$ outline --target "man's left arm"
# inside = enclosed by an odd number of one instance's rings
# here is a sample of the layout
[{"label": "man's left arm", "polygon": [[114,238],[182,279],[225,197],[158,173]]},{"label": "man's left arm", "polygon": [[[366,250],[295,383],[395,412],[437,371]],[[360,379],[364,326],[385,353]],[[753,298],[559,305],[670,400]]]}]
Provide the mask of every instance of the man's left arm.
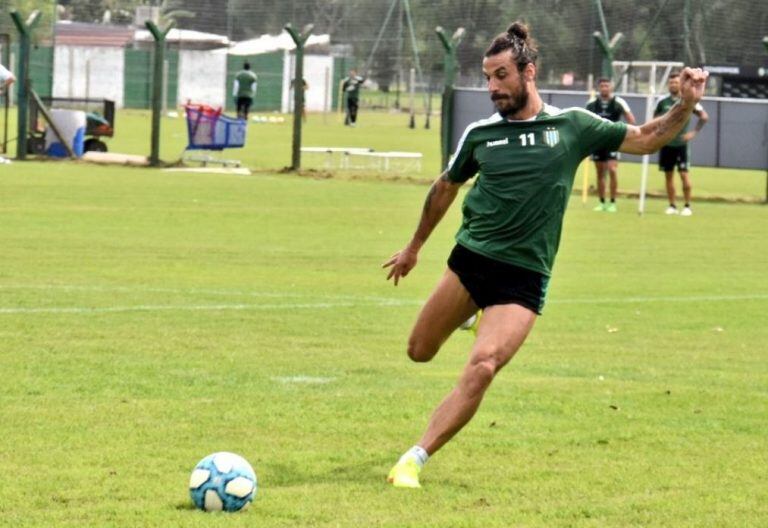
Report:
[{"label": "man's left arm", "polygon": [[684,68],[681,74],[681,94],[680,101],[674,105],[667,113],[640,126],[628,125],[626,136],[618,149],[622,152],[632,154],[649,154],[655,152],[672,140],[680,131],[685,126],[696,106],[703,96],[708,73],[700,69]]}]

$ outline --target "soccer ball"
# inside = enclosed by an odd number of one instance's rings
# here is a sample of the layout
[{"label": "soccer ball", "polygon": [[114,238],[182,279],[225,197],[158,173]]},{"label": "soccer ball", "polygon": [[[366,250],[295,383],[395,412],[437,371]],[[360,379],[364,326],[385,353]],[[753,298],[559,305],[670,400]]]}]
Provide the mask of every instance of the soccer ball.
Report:
[{"label": "soccer ball", "polygon": [[191,497],[196,507],[205,511],[224,511],[231,512],[238,511],[248,506],[252,501],[256,493],[257,483],[255,472],[249,463],[239,455],[227,452],[217,452],[202,459],[195,467],[190,477],[189,488]]}]

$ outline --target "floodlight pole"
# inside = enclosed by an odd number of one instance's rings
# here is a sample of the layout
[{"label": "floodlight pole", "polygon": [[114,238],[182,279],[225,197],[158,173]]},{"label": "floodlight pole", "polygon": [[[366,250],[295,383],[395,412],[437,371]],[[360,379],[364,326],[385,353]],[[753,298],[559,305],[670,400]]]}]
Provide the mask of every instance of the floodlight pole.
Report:
[{"label": "floodlight pole", "polygon": [[152,95],[152,121],[150,166],[158,166],[160,163],[159,153],[160,149],[160,137],[161,119],[163,104],[163,85],[166,43],[166,39],[167,35],[174,26],[173,20],[162,31],[153,21],[146,21],[145,25],[152,35],[155,41],[154,50],[153,88]]},{"label": "floodlight pole", "polygon": [[449,38],[445,33],[443,27],[437,26],[435,31],[444,49],[444,86],[441,107],[441,144],[442,166],[447,167],[448,161],[450,156],[452,124],[453,96],[455,80],[458,62],[456,56],[456,51],[464,35],[464,29],[460,27],[456,31],[453,36]]},{"label": "floodlight pole", "polygon": [[26,160],[27,150],[28,118],[28,97],[30,85],[29,74],[29,62],[31,50],[31,37],[32,31],[40,20],[41,14],[38,10],[33,11],[25,22],[15,9],[10,15],[20,35],[19,62],[19,75],[17,93],[17,160]]},{"label": "floodlight pole", "polygon": [[292,160],[291,170],[299,170],[301,165],[302,111],[304,107],[304,77],[303,73],[304,51],[304,47],[311,34],[314,24],[309,24],[304,27],[301,33],[298,33],[290,23],[283,27],[290,35],[296,45],[294,76],[293,84],[294,96]]},{"label": "floodlight pole", "polygon": [[604,15],[601,0],[595,0],[596,5],[603,30],[602,32],[594,31],[593,36],[597,42],[603,54],[602,67],[602,76],[609,79],[613,79],[613,72],[612,65],[615,52],[618,47],[620,41],[623,37],[623,33],[617,32],[611,39],[610,37]]}]

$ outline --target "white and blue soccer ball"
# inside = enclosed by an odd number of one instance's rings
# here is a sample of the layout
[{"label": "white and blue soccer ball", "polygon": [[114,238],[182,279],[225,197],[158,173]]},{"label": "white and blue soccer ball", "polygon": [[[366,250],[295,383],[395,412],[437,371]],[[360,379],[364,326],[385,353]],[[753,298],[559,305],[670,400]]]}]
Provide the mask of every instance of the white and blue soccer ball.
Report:
[{"label": "white and blue soccer ball", "polygon": [[253,501],[257,488],[257,481],[255,473],[251,465],[242,457],[233,453],[225,452],[216,452],[202,459],[195,467],[190,477],[189,488],[191,497],[196,507],[205,511],[220,511],[235,512],[247,507]]}]

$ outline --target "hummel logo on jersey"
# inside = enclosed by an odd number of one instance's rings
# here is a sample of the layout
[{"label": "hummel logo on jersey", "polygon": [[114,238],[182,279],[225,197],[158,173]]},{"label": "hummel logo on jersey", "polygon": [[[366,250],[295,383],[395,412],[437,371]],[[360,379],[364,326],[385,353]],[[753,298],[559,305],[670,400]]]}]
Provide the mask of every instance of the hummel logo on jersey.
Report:
[{"label": "hummel logo on jersey", "polygon": [[504,139],[492,141],[487,141],[486,146],[487,147],[493,147],[497,146],[508,145],[509,144],[509,140],[508,138],[504,138]]},{"label": "hummel logo on jersey", "polygon": [[555,147],[559,142],[560,138],[558,130],[554,128],[547,128],[544,132],[544,143],[551,147]]}]

